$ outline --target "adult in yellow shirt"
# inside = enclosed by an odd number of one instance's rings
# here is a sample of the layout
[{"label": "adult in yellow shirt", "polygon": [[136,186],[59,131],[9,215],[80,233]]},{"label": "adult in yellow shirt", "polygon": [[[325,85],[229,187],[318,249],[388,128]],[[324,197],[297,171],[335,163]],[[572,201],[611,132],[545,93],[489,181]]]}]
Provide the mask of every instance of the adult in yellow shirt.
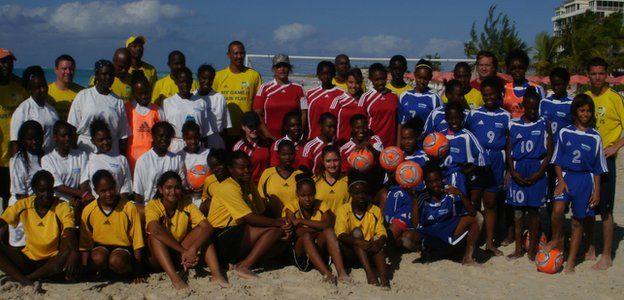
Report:
[{"label": "adult in yellow shirt", "polygon": [[198,253],[204,253],[205,249],[204,261],[210,269],[213,276],[212,280],[225,287],[230,286],[221,273],[214,244],[208,245],[208,241],[213,232],[213,228],[192,201],[183,197],[182,192],[183,186],[181,177],[174,171],[167,171],[160,176],[157,183],[157,191],[156,198],[150,201],[145,207],[145,221],[150,253],[149,263],[152,267],[164,269],[176,289],[181,289],[189,287],[176,271],[176,266],[182,265],[185,271],[199,263]]},{"label": "adult in yellow shirt", "polygon": [[[608,68],[607,62],[603,58],[595,57],[590,60],[587,71],[590,82],[590,90],[586,92],[593,99],[595,106],[596,127],[602,138],[605,156],[607,163],[608,173],[602,175],[600,189],[600,201],[597,208],[602,220],[603,232],[603,251],[600,259],[592,268],[600,270],[606,269],[612,266],[612,250],[614,226],[613,213],[613,209],[616,190],[616,176],[617,172],[616,165],[617,152],[624,146],[624,138],[622,138],[622,133],[624,129],[624,101],[621,96],[611,89],[606,81]],[[595,248],[592,245],[588,250],[588,255],[595,258]]]},{"label": "adult in yellow shirt", "polygon": [[396,94],[400,97],[403,93],[409,91],[414,87],[404,81],[404,75],[407,70],[407,61],[405,57],[401,55],[394,55],[389,62],[389,69],[392,79],[386,84],[386,88],[387,88]]},{"label": "adult in yellow shirt", "polygon": [[[480,91],[471,86],[470,80],[471,74],[471,69],[469,65],[465,62],[460,62],[455,65],[453,73],[455,79],[461,83],[464,90],[464,97],[469,106],[471,110],[473,110],[480,107],[484,104],[481,93]],[[445,103],[449,102],[447,96],[446,98],[446,93],[442,93],[442,101]]]},{"label": "adult in yellow shirt", "polygon": [[54,178],[48,171],[42,170],[34,174],[31,183],[34,192],[34,196],[22,199],[6,209],[0,218],[0,236],[4,237],[8,230],[8,225],[15,226],[21,222],[27,237],[26,246],[20,250],[8,245],[5,238],[0,239],[0,270],[22,285],[31,285],[36,281],[64,273],[67,278],[74,279],[79,270],[80,260],[74,216],[69,204],[54,196]]},{"label": "adult in yellow shirt", "polygon": [[[253,99],[262,83],[261,75],[256,71],[245,66],[244,63],[246,52],[243,43],[239,41],[233,41],[228,46],[228,50],[227,55],[230,61],[230,66],[218,71],[213,82],[213,89],[221,94],[225,97],[232,122],[232,127],[227,129],[226,144],[229,150],[239,140],[242,134],[242,129],[240,121],[244,113],[252,110]],[[281,120],[276,121],[281,123]]]},{"label": "adult in yellow shirt", "polygon": [[29,97],[29,95],[22,86],[18,77],[13,74],[13,65],[15,58],[11,51],[0,47],[0,195],[4,200],[3,207],[7,207],[7,202],[10,195],[10,190],[9,161],[11,156],[10,131],[10,126],[12,115],[22,101]]},{"label": "adult in yellow shirt", "polygon": [[[160,106],[164,100],[178,93],[179,91],[178,87],[175,82],[173,75],[179,70],[186,67],[186,63],[185,56],[181,51],[176,50],[171,52],[168,56],[168,60],[167,64],[170,69],[170,74],[169,74],[157,81],[153,88],[152,93],[152,102]],[[191,86],[191,92],[195,92],[199,87],[199,83],[194,79]]]},{"label": "adult in yellow shirt", "polygon": [[[332,84],[341,89],[345,92],[348,92],[347,81],[349,71],[351,68],[350,62],[350,58],[345,54],[340,54],[335,57],[334,63],[336,71],[336,76],[332,80]],[[363,93],[367,91],[366,84],[365,83],[361,85]]]},{"label": "adult in yellow shirt", "polygon": [[[349,192],[352,202],[341,205],[336,212],[336,218],[334,227],[335,233],[342,247],[344,256],[355,256],[364,268],[366,275],[369,284],[378,285],[389,287],[389,282],[387,274],[387,267],[385,261],[385,255],[383,250],[387,237],[387,233],[383,223],[383,219],[380,208],[371,203],[373,197],[369,187],[369,184],[362,173],[354,170],[349,172]],[[377,274],[373,271],[372,264],[376,266]]]},{"label": "adult in yellow shirt", "polygon": [[[113,93],[121,98],[126,102],[131,101],[131,77],[128,71],[130,64],[130,52],[125,48],[118,48],[115,52],[112,60],[114,68],[114,72],[115,76],[112,84],[110,89]],[[93,86],[95,84],[94,80],[94,76],[91,76],[89,86]]]},{"label": "adult in yellow shirt", "polygon": [[144,52],[144,46],[147,42],[145,36],[130,36],[126,41],[125,46],[129,51],[131,55],[131,65],[127,72],[131,75],[136,71],[142,71],[145,76],[148,80],[150,84],[150,86],[154,86],[157,80],[157,71],[155,67],[144,61],[142,61],[142,57]]},{"label": "adult in yellow shirt", "polygon": [[63,54],[56,58],[54,71],[56,76],[56,80],[48,85],[48,94],[52,100],[49,102],[53,105],[58,113],[61,120],[67,120],[67,118],[71,104],[78,92],[84,88],[73,81],[75,70],[75,61],[73,57],[67,54]]},{"label": "adult in yellow shirt", "polygon": [[106,170],[98,170],[92,177],[92,183],[98,196],[96,200],[89,203],[82,211],[80,227],[80,250],[87,262],[87,266],[94,272],[102,272],[108,270],[125,278],[130,277],[137,281],[144,275],[141,267],[144,243],[143,233],[139,211],[134,203],[122,198],[117,194],[115,181],[111,173]]},{"label": "adult in yellow shirt", "polygon": [[289,238],[292,233],[292,225],[283,218],[270,218],[263,215],[265,208],[257,193],[257,189],[253,186],[251,176],[251,160],[244,151],[233,151],[227,163],[227,167],[230,177],[218,185],[211,201],[207,220],[216,228],[213,237],[222,263],[235,264],[234,271],[243,278],[256,278],[255,273],[251,269],[260,259],[282,236]]}]

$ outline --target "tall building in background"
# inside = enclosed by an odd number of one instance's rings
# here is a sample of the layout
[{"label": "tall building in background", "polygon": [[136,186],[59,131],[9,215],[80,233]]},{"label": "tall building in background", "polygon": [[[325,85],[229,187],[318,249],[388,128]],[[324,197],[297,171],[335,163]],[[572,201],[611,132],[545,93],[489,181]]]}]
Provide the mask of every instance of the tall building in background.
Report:
[{"label": "tall building in background", "polygon": [[555,36],[559,36],[566,25],[570,23],[572,19],[576,16],[584,13],[590,11],[600,14],[603,17],[615,12],[624,12],[624,0],[599,1],[593,0],[566,0],[563,5],[560,6],[555,9],[555,15],[551,19],[553,23],[553,32]]}]

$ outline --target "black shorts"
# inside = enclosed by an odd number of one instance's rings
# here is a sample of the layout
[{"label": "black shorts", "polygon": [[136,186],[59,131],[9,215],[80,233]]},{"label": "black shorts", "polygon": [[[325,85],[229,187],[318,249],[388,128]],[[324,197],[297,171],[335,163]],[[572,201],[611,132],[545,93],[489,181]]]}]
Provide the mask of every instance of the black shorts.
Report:
[{"label": "black shorts", "polygon": [[608,173],[602,174],[601,178],[600,189],[601,194],[600,197],[600,201],[596,210],[596,213],[605,214],[612,214],[613,210],[616,188],[616,180],[617,182],[616,174],[617,170],[616,165],[616,160],[614,156],[613,156],[606,159],[608,171]]},{"label": "black shorts", "polygon": [[245,224],[222,228],[215,228],[213,235],[213,239],[215,244],[219,259],[221,264],[233,264],[239,260],[241,255],[240,250],[245,230]]},{"label": "black shorts", "polygon": [[120,246],[108,245],[98,244],[96,243],[91,250],[95,249],[96,248],[101,247],[109,251],[109,253],[117,249],[125,250],[132,257],[134,257],[133,252],[134,254],[134,251],[131,246]]}]

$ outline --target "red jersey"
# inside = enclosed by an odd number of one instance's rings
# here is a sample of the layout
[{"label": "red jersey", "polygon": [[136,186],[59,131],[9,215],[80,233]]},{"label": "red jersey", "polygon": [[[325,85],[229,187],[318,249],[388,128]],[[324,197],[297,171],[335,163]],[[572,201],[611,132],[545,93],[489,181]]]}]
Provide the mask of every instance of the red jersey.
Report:
[{"label": "red jersey", "polygon": [[470,86],[475,89],[480,91],[480,81],[479,83],[478,79],[473,79],[475,80],[470,81]]},{"label": "red jersey", "polygon": [[141,155],[151,149],[153,141],[151,131],[153,125],[161,120],[161,114],[157,105],[150,103],[148,107],[144,107],[139,105],[134,101],[130,102],[126,102],[125,106],[129,127],[132,134],[128,137],[126,154],[131,171],[133,173],[135,163]]},{"label": "red jersey", "polygon": [[362,95],[357,106],[361,107],[369,118],[369,127],[374,133],[374,134],[379,136],[385,146],[394,146],[396,143],[397,119],[398,101],[399,103],[398,96],[387,89],[385,94],[379,92],[374,89],[371,89]]},{"label": "red jersey", "polygon": [[[305,140],[302,139],[298,142],[294,142],[295,146],[295,159],[293,165],[294,168],[297,169],[303,164],[303,152],[305,145]],[[276,141],[271,145],[270,160],[270,166],[273,167],[279,165],[279,161],[278,148],[279,143],[284,140],[291,140],[287,135],[282,138]]]},{"label": "red jersey", "polygon": [[321,156],[322,151],[325,146],[333,144],[332,142],[328,143],[323,142],[319,137],[317,137],[306,143],[303,152],[303,160],[302,165],[311,171],[315,174],[320,174]]},{"label": "red jersey", "polygon": [[241,139],[234,145],[233,150],[234,151],[240,150],[245,152],[250,157],[252,166],[252,178],[253,182],[257,185],[259,181],[261,175],[264,170],[268,168],[269,162],[269,147],[260,143],[249,143],[246,139]]},{"label": "red jersey", "polygon": [[351,117],[357,114],[366,114],[358,105],[358,100],[354,98],[346,93],[344,94],[340,96],[335,98],[332,102],[330,106],[330,110],[337,118],[337,126],[336,139],[339,144],[345,143],[350,139],[351,135],[351,128],[350,121]]},{"label": "red jersey", "polygon": [[301,85],[291,82],[281,85],[275,79],[262,84],[254,98],[253,105],[254,110],[260,109],[264,112],[264,116],[263,120],[269,131],[275,138],[279,138],[283,136],[282,131],[282,121],[287,112],[294,111],[303,110],[307,109],[307,102]]},{"label": "red jersey", "polygon": [[320,135],[319,119],[322,114],[326,112],[330,112],[330,106],[334,99],[344,93],[340,88],[336,87],[326,90],[320,86],[310,90],[306,93],[306,97],[308,106],[308,139],[311,139]]},{"label": "red jersey", "polygon": [[[357,143],[351,139],[340,148],[341,160],[341,171],[345,174],[351,167],[348,161],[348,157],[356,146]],[[382,142],[380,136],[374,135],[369,138],[369,142],[372,147],[379,152],[383,151],[384,146]]]}]

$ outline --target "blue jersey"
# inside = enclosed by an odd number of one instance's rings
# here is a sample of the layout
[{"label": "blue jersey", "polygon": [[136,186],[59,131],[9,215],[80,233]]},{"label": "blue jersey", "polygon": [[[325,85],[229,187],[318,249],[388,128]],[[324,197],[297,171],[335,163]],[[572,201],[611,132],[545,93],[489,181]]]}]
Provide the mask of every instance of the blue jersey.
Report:
[{"label": "blue jersey", "polygon": [[505,149],[509,130],[509,123],[511,119],[510,113],[500,107],[494,111],[490,111],[483,106],[473,111],[466,117],[466,129],[472,132],[481,145],[486,151],[488,150],[501,151]]},{"label": "blue jersey", "polygon": [[408,194],[406,190],[397,185],[393,185],[388,189],[388,194],[383,213],[384,213],[384,219],[387,223],[391,223],[393,219],[398,219],[406,224],[410,225],[412,224],[411,219],[412,205],[413,201],[412,197]]},{"label": "blue jersey", "polygon": [[539,159],[544,158],[547,154],[547,130],[549,130],[547,122],[544,118],[540,117],[536,122],[524,122],[522,118],[511,120],[509,128],[509,134],[511,146],[511,156],[514,160],[531,159]]},{"label": "blue jersey", "polygon": [[447,156],[442,163],[442,165],[446,170],[444,175],[446,176],[452,173],[460,171],[460,164],[466,164],[471,163],[478,166],[482,166],[486,165],[484,154],[484,151],[477,139],[469,130],[462,129],[457,132],[453,132],[448,129],[440,132],[445,135],[449,141],[449,151]]},{"label": "blue jersey", "polygon": [[602,145],[601,137],[595,129],[591,128],[584,132],[577,129],[575,126],[571,125],[560,130],[557,139],[558,140],[551,162],[561,167],[563,171],[569,171],[583,173],[590,173],[597,175],[607,172],[607,167]]},{"label": "blue jersey", "polygon": [[[423,138],[427,135],[433,132],[441,132],[447,129],[448,125],[445,119],[445,108],[446,107],[442,106],[435,109],[431,112],[429,116],[426,120],[424,125]],[[464,110],[465,117],[469,116],[470,110]]]},{"label": "blue jersey", "polygon": [[421,204],[421,210],[420,214],[419,227],[424,227],[444,222],[460,215],[461,205],[461,198],[456,195],[446,195],[439,201],[435,201],[430,197],[428,193],[423,193],[420,198]]},{"label": "blue jersey", "polygon": [[[572,125],[572,119],[570,113],[570,109],[573,98],[566,96],[559,100],[554,99],[552,95],[540,101],[539,111],[541,116],[543,117],[550,123],[552,136],[554,137],[558,136],[559,129]],[[552,140],[556,143],[556,139]]]},{"label": "blue jersey", "polygon": [[400,124],[404,124],[411,119],[418,116],[423,122],[426,121],[430,113],[436,108],[442,106],[442,102],[439,96],[431,91],[427,91],[424,93],[420,93],[413,90],[402,94],[399,102],[398,113],[398,117]]}]

